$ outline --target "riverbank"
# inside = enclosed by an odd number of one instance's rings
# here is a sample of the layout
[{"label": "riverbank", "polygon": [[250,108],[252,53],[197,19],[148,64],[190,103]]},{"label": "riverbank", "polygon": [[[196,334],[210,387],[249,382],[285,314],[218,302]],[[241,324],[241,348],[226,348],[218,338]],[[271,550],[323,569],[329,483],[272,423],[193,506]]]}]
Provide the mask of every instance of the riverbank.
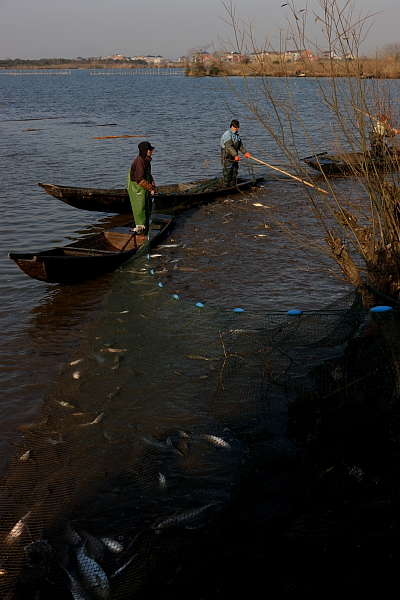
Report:
[{"label": "riverbank", "polygon": [[316,78],[335,77],[357,77],[361,79],[395,79],[400,78],[400,68],[396,60],[373,59],[349,60],[319,59],[321,60],[297,61],[288,62],[276,60],[255,61],[247,64],[236,63],[232,64],[220,63],[204,64],[193,63],[186,65],[185,72],[186,76],[213,76],[228,77],[232,76],[283,77],[312,77]]},{"label": "riverbank", "polygon": [[182,70],[186,76],[202,77],[206,76],[221,77],[242,76],[273,77],[341,77],[354,76],[363,79],[400,79],[400,65],[393,59],[370,59],[348,60],[323,59],[304,61],[292,61],[288,62],[276,60],[255,61],[243,63],[210,62],[196,63],[168,62],[156,64],[127,61],[100,60],[43,59],[36,61],[17,60],[0,60],[0,72],[8,70],[54,70],[58,69],[67,70],[82,70],[86,69],[95,70],[110,69],[135,70],[152,69],[156,71],[167,69]]}]

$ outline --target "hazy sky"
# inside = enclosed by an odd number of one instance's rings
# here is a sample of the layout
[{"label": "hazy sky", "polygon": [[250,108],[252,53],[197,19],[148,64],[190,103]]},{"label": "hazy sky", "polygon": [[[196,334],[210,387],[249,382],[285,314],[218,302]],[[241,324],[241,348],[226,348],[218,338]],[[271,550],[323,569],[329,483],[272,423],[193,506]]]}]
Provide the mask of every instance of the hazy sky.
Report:
[{"label": "hazy sky", "polygon": [[[167,58],[175,58],[187,54],[188,50],[213,42],[217,49],[222,47],[217,38],[227,39],[233,34],[226,23],[227,13],[221,0],[0,0],[0,59],[11,58],[33,59],[58,57],[69,58],[121,54],[125,56],[133,56],[142,54],[161,55]],[[372,14],[378,10],[383,11],[374,18],[375,23],[362,49],[365,54],[385,44],[400,42],[400,0],[355,0],[355,14]],[[279,29],[286,27],[287,6],[281,7],[285,0],[236,0],[236,13],[246,20],[253,20],[258,39],[262,42],[263,36],[274,36]],[[308,9],[320,12],[318,0],[296,0],[296,6],[300,9],[308,5]]]}]

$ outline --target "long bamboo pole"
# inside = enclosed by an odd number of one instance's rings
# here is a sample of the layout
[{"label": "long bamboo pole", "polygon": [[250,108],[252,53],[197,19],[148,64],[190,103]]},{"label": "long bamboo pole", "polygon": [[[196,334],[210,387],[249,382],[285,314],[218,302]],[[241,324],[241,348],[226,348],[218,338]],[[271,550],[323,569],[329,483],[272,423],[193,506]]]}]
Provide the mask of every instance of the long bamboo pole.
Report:
[{"label": "long bamboo pole", "polygon": [[91,139],[106,139],[123,138],[144,137],[149,137],[151,136],[141,135],[120,135],[116,136],[108,136],[94,137]]},{"label": "long bamboo pole", "polygon": [[379,119],[361,110],[356,107],[353,107],[354,109],[368,117],[376,121],[379,121]]},{"label": "long bamboo pole", "polygon": [[304,184],[314,188],[315,189],[326,194],[329,194],[329,192],[311,184],[295,176],[269,164],[258,159],[252,156],[250,156],[251,159],[270,168],[280,172]]}]

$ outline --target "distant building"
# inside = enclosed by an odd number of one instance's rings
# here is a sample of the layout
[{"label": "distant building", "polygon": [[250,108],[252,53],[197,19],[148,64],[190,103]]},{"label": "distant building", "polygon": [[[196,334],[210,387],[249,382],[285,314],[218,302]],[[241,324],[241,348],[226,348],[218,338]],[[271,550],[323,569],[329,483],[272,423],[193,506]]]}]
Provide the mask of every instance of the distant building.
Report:
[{"label": "distant building", "polygon": [[279,53],[275,51],[271,50],[269,51],[260,51],[254,52],[249,55],[250,60],[253,61],[263,62],[268,59],[275,58],[279,56]]},{"label": "distant building", "polygon": [[284,59],[286,61],[295,61],[299,59],[301,55],[301,52],[298,50],[288,50],[282,53],[283,60]]},{"label": "distant building", "polygon": [[194,63],[202,63],[202,64],[206,63],[210,64],[216,60],[210,53],[206,52],[198,52],[194,54],[193,55],[192,59]]},{"label": "distant building", "polygon": [[324,51],[322,54],[322,58],[329,60],[333,59],[334,60],[342,60],[342,57],[338,55],[335,51],[331,50],[327,50],[329,51]]},{"label": "distant building", "polygon": [[316,58],[313,53],[309,50],[303,50],[301,54],[301,58],[305,60],[312,60],[315,58]]}]

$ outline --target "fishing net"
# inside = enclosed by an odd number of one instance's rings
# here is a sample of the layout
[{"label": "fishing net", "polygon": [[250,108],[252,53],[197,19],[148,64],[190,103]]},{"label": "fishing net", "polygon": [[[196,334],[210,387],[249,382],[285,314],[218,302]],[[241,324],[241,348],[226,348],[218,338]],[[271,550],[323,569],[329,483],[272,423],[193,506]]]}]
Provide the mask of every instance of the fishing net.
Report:
[{"label": "fishing net", "polygon": [[[260,528],[271,522],[272,504],[283,519],[282,478],[289,460],[292,480],[300,476],[310,486],[333,473],[337,479],[334,490],[356,483],[367,499],[375,499],[372,481],[393,459],[393,440],[398,438],[396,403],[397,357],[394,343],[399,325],[397,310],[374,316],[365,310],[356,291],[316,313],[296,314],[217,309],[186,301],[162,286],[146,261],[146,248],[114,275],[111,292],[98,315],[84,333],[79,350],[71,357],[50,394],[43,400],[40,417],[25,429],[1,488],[0,586],[2,599],[121,599],[159,597],[202,597],[190,587],[192,580],[202,581],[231,544],[241,538],[240,529],[254,517]],[[271,464],[280,466],[271,477]],[[274,489],[268,481],[280,482]]]}]

